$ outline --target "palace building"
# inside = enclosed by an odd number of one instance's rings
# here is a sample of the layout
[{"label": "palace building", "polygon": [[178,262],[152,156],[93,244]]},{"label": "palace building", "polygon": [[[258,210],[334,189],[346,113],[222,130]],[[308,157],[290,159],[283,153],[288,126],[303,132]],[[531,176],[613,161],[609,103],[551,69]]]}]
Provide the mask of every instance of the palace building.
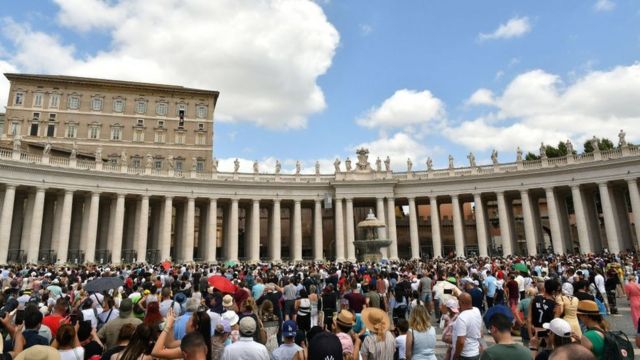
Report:
[{"label": "palace building", "polygon": [[0,262],[115,263],[171,259],[179,261],[273,260],[354,260],[357,256],[353,241],[362,237],[355,225],[372,209],[386,227],[379,229],[379,238],[392,240],[382,254],[390,259],[446,256],[452,254],[471,256],[581,252],[620,251],[638,248],[640,229],[640,148],[626,143],[622,132],[616,149],[528,161],[519,156],[515,162],[500,163],[495,156],[491,165],[477,165],[473,159],[467,167],[432,168],[395,172],[378,162],[370,163],[367,149],[359,149],[353,169],[350,161],[337,161],[333,173],[281,174],[279,169],[267,172],[218,171],[213,155],[213,113],[219,92],[174,86],[58,76],[4,74],[12,82],[0,141]]}]

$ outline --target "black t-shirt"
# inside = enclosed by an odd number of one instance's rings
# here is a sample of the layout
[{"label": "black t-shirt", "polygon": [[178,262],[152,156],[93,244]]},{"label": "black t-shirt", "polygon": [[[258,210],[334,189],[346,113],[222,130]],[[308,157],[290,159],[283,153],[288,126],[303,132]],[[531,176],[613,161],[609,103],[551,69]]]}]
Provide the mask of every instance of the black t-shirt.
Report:
[{"label": "black t-shirt", "polygon": [[103,348],[96,341],[92,341],[83,346],[84,350],[84,360],[88,360],[90,358],[95,355],[101,355],[103,351]]},{"label": "black t-shirt", "polygon": [[608,277],[605,281],[605,287],[606,291],[615,291],[616,288],[618,284],[620,284],[619,278],[616,276],[612,276],[614,277]]},{"label": "black t-shirt", "polygon": [[547,299],[540,295],[533,298],[531,310],[532,324],[535,327],[542,327],[542,324],[550,322],[553,320],[556,303],[553,299]]},{"label": "black t-shirt", "polygon": [[110,360],[111,356],[124,350],[126,346],[120,345],[118,345],[113,347],[108,350],[102,355],[101,360]]}]

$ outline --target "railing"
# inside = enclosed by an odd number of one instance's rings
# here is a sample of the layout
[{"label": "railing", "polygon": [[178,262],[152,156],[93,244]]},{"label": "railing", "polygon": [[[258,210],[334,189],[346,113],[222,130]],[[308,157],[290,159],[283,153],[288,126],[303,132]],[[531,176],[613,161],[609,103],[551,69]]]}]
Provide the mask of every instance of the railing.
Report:
[{"label": "railing", "polygon": [[160,257],[160,250],[158,249],[147,249],[146,254],[146,262],[150,264],[155,264],[159,263],[162,259]]},{"label": "railing", "polygon": [[84,251],[79,249],[69,249],[68,251],[68,255],[67,260],[68,262],[76,264],[80,264],[84,263],[85,255]]},{"label": "railing", "polygon": [[541,168],[542,166],[542,160],[530,160],[532,161],[527,161],[523,162],[523,167],[524,169],[528,169]]},{"label": "railing", "polygon": [[0,149],[0,156],[1,158],[5,158],[10,159],[12,156],[12,151],[7,149]]},{"label": "railing", "polygon": [[16,249],[9,249],[8,251],[7,258],[7,262],[10,263],[15,263],[22,264],[26,263],[26,254],[24,250]]},{"label": "railing", "polygon": [[105,163],[107,164],[103,164],[103,171],[112,172],[120,172],[121,167],[117,164]]},{"label": "railing", "polygon": [[38,261],[39,263],[48,264],[55,264],[57,261],[57,252],[54,250],[48,249],[50,250],[45,250],[41,249],[38,253]]},{"label": "railing", "polygon": [[63,166],[68,167],[69,165],[69,160],[68,158],[60,157],[50,157],[49,162],[52,165]]},{"label": "railing", "polygon": [[124,263],[133,263],[137,258],[137,254],[136,250],[132,249],[123,249],[122,252],[122,259]]},{"label": "railing", "polygon": [[556,166],[563,165],[567,164],[567,157],[559,157],[557,158],[549,158],[548,161],[548,165],[551,166]]},{"label": "railing", "polygon": [[20,160],[23,161],[35,163],[41,163],[41,155],[32,154],[26,153],[21,153],[20,156]]},{"label": "railing", "polygon": [[96,168],[96,164],[95,161],[91,160],[77,160],[77,162],[76,167],[86,169],[94,169]]},{"label": "railing", "polygon": [[111,263],[111,251],[107,249],[100,249],[95,251],[95,262],[101,264],[106,264]]}]

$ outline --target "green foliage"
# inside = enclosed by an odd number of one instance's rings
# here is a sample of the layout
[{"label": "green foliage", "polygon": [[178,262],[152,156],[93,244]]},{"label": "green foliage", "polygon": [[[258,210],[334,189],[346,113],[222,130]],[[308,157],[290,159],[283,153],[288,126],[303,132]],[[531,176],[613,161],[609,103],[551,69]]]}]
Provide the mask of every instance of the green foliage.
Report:
[{"label": "green foliage", "polygon": [[[602,151],[614,149],[614,145],[612,141],[607,138],[602,137],[604,138],[597,138],[597,145],[600,151]],[[594,151],[594,149],[590,140],[587,140],[584,144],[584,153],[590,153]]]},{"label": "green foliage", "polygon": [[539,160],[540,158],[540,157],[536,155],[531,152],[528,152],[525,157],[526,162],[527,161],[534,160]]}]

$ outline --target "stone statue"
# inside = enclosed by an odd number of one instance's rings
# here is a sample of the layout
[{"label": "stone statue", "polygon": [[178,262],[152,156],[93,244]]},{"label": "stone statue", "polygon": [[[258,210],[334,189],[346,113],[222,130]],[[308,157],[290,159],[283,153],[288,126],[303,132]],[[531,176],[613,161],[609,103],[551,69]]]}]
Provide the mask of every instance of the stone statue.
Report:
[{"label": "stone statue", "polygon": [[257,160],[254,160],[253,165],[253,173],[257,175],[259,172],[259,165]]},{"label": "stone statue", "polygon": [[315,173],[316,175],[320,175],[320,162],[318,161],[316,161],[315,166]]},{"label": "stone statue", "polygon": [[433,169],[433,162],[431,157],[428,157],[427,162],[426,160],[427,169],[428,171],[432,171]]},{"label": "stone statue", "polygon": [[77,145],[75,141],[74,141],[72,145],[72,149],[70,155],[70,159],[71,159],[75,160],[77,155]]},{"label": "stone statue", "polygon": [[382,162],[380,158],[381,157],[377,157],[376,162],[376,171],[379,172],[381,171],[382,166]]},{"label": "stone statue", "polygon": [[448,167],[449,169],[453,169],[454,167],[454,157],[450,154],[448,157]]},{"label": "stone statue", "polygon": [[619,145],[620,147],[627,146],[626,137],[626,133],[621,129],[618,135],[619,139]]},{"label": "stone statue", "polygon": [[168,155],[170,156],[167,156],[167,161],[169,169],[173,170],[175,165],[174,158],[172,155]]},{"label": "stone statue", "polygon": [[385,167],[385,171],[387,172],[391,171],[390,165],[391,161],[389,156],[387,156],[384,162]]},{"label": "stone statue", "polygon": [[591,140],[589,140],[592,146],[594,152],[598,152],[599,151],[598,140],[595,135]]},{"label": "stone statue", "polygon": [[296,175],[300,175],[301,169],[301,164],[299,160],[296,161],[295,169],[295,173]]},{"label": "stone statue", "polygon": [[412,170],[413,163],[412,162],[410,158],[408,158],[407,161],[407,172],[411,172]]},{"label": "stone statue", "polygon": [[520,147],[518,145],[517,150],[517,161],[522,161],[523,159],[523,153]]},{"label": "stone statue", "polygon": [[212,161],[212,170],[214,173],[217,172],[218,168],[219,161],[218,160],[215,156]]},{"label": "stone statue", "polygon": [[346,171],[349,172],[352,170],[351,163],[351,161],[349,157],[347,157],[347,159],[345,161]]},{"label": "stone statue", "polygon": [[369,150],[365,148],[361,148],[356,151],[358,161],[356,164],[356,169],[359,171],[371,171],[371,167],[369,161],[368,163],[368,158]]},{"label": "stone statue", "polygon": [[237,157],[234,161],[234,173],[238,173],[240,165],[240,163]]},{"label": "stone statue", "polygon": [[151,169],[153,164],[153,159],[151,154],[149,153],[146,154],[146,159],[145,168],[147,169]]},{"label": "stone statue", "polygon": [[471,151],[467,157],[469,161],[470,167],[476,167],[476,161],[475,156]]},{"label": "stone statue", "polygon": [[48,142],[47,142],[44,147],[43,151],[43,155],[49,155],[51,150],[51,144]]},{"label": "stone statue", "polygon": [[123,166],[127,166],[127,155],[125,151],[122,151],[120,156],[121,158],[121,165]]},{"label": "stone statue", "polygon": [[281,164],[279,160],[276,160],[275,167],[275,172],[278,176],[280,174],[281,170]]},{"label": "stone statue", "polygon": [[547,157],[546,152],[546,148],[544,144],[545,143],[541,143],[539,150],[539,155],[541,159],[546,159]]},{"label": "stone statue", "polygon": [[192,157],[191,171],[194,172],[198,171],[197,170],[197,162],[198,162],[196,157]]},{"label": "stone statue", "polygon": [[102,161],[102,149],[103,148],[99,147],[96,149],[95,156],[95,161],[100,162]]},{"label": "stone statue", "polygon": [[497,165],[498,163],[498,153],[496,149],[493,149],[491,154],[491,158],[493,165]]},{"label": "stone statue", "polygon": [[568,155],[572,155],[574,151],[574,148],[572,143],[568,138],[565,144],[567,152]]},{"label": "stone statue", "polygon": [[13,151],[16,152],[20,152],[21,150],[21,139],[19,135],[16,135],[13,140]]},{"label": "stone statue", "polygon": [[341,162],[338,157],[337,159],[336,157],[336,160],[334,162],[335,173],[339,173],[340,171],[340,166]]}]

